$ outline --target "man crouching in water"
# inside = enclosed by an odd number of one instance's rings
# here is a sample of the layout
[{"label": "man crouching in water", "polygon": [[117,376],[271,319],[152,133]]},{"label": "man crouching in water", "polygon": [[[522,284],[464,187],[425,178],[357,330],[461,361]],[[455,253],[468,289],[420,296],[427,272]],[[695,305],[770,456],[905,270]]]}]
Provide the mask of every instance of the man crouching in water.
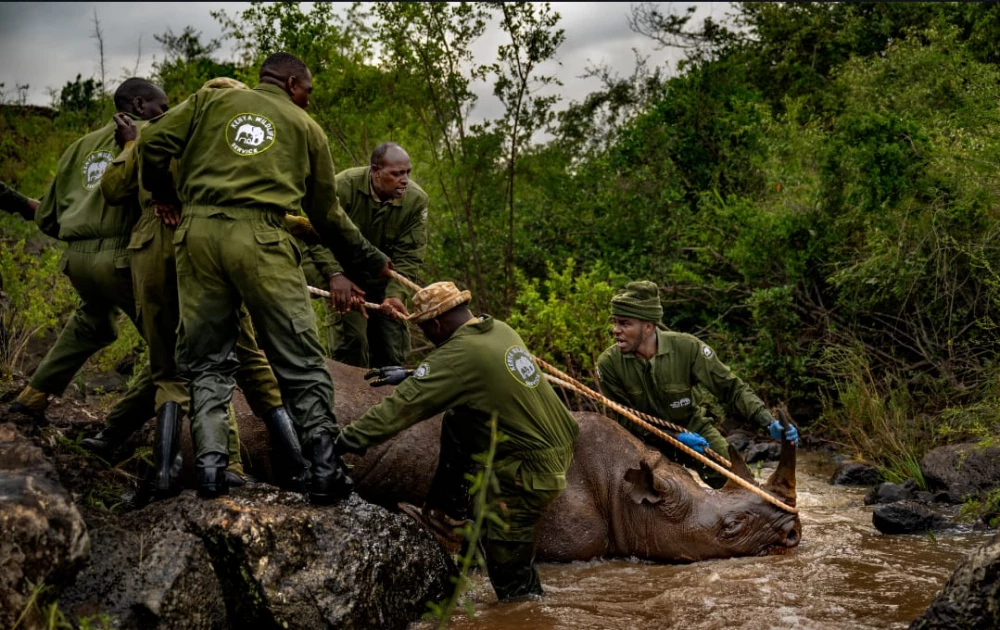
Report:
[{"label": "man crouching in water", "polygon": [[506,529],[488,521],[484,548],[489,578],[499,600],[506,601],[523,596],[544,594],[534,562],[535,540],[544,511],[566,487],[566,475],[580,428],[537,367],[522,339],[507,325],[488,316],[474,317],[468,308],[471,292],[458,290],[452,282],[439,282],[422,289],[413,297],[414,313],[410,317],[437,348],[412,373],[396,365],[373,370],[365,377],[378,376],[372,385],[399,384],[393,393],[340,432],[337,451],[362,453],[368,447],[382,442],[410,426],[445,410],[442,426],[440,459],[423,511],[423,517],[435,530],[447,530],[469,513],[469,490],[465,475],[474,465],[471,455],[488,451],[491,439],[491,418],[496,413],[499,432],[509,438],[497,444],[495,465],[499,489],[489,488],[487,500],[506,504]]}]

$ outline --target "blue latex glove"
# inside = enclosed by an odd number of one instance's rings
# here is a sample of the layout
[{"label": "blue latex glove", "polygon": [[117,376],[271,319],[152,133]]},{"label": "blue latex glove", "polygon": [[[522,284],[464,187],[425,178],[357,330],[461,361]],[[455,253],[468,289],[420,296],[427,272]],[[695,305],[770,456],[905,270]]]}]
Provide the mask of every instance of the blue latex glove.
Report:
[{"label": "blue latex glove", "polygon": [[699,434],[691,432],[683,432],[678,434],[677,438],[680,442],[699,453],[704,454],[705,448],[709,446],[709,442]]},{"label": "blue latex glove", "polygon": [[789,428],[786,433],[782,425],[778,420],[774,420],[768,427],[770,434],[773,439],[781,441],[783,439],[797,444],[798,437],[799,437],[797,429],[794,425],[789,425]]},{"label": "blue latex glove", "polygon": [[365,373],[364,378],[367,380],[372,379],[369,386],[376,387],[386,385],[397,385],[411,375],[413,371],[404,368],[400,366],[387,366],[385,367],[372,369]]}]

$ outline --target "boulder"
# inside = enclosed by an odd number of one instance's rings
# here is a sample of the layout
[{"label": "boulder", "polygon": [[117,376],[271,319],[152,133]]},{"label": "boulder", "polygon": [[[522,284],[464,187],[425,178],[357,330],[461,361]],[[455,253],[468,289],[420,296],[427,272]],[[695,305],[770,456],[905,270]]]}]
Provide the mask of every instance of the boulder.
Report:
[{"label": "boulder", "polygon": [[[53,466],[40,449],[18,432],[12,424],[2,424],[0,428],[0,543],[0,627],[10,628],[26,608],[36,588],[49,587],[42,600],[57,597],[62,587],[71,582],[87,559],[90,551],[90,540],[84,520],[58,479]],[[42,625],[38,610],[36,606],[21,623],[26,627]]]},{"label": "boulder", "polygon": [[781,444],[775,441],[769,442],[761,442],[750,445],[746,452],[745,459],[746,463],[749,464],[761,461],[776,461],[780,458]]},{"label": "boulder", "polygon": [[910,501],[901,501],[877,507],[873,513],[873,524],[882,534],[905,534],[924,533],[928,531],[938,531],[951,528],[951,523],[947,517],[934,511],[923,505]]},{"label": "boulder", "polygon": [[947,492],[958,501],[970,495],[978,497],[987,491],[1000,486],[1000,446],[981,447],[973,443],[963,443],[936,448],[927,453],[920,462],[920,467],[930,489]]},{"label": "boulder", "polygon": [[1000,532],[991,540],[960,563],[941,591],[934,599],[925,613],[911,624],[910,630],[975,630],[1000,627]]},{"label": "boulder", "polygon": [[725,437],[729,444],[742,453],[744,451],[749,447],[755,438],[755,435],[744,429],[735,429],[735,430],[728,432]]},{"label": "boulder", "polygon": [[311,507],[302,495],[282,491],[261,483],[251,483],[217,500],[201,500],[191,490],[123,516],[112,524],[95,528],[93,562],[61,599],[62,608],[77,618],[101,611],[118,617],[118,627],[200,629],[239,627],[270,628],[403,628],[426,612],[426,602],[441,600],[449,591],[454,564],[432,537],[410,519],[367,503],[355,495],[335,506]]},{"label": "boulder", "polygon": [[899,501],[907,501],[913,499],[919,488],[915,480],[909,479],[902,484],[897,484],[889,482],[884,482],[873,488],[865,495],[864,502],[865,505],[881,504],[887,504]]},{"label": "boulder", "polygon": [[831,485],[864,486],[875,486],[883,481],[882,475],[875,467],[853,461],[847,461],[840,464],[831,477],[830,482]]}]

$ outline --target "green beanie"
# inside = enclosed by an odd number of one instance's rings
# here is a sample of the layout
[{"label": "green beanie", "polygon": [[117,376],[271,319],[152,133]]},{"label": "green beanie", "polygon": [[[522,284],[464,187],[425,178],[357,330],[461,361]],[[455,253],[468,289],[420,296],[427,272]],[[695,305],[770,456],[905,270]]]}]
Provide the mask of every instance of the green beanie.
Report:
[{"label": "green beanie", "polygon": [[648,281],[636,281],[628,283],[625,290],[612,298],[611,303],[611,311],[613,316],[633,318],[656,323],[661,322],[663,315],[663,309],[660,302],[658,288],[655,283]]}]

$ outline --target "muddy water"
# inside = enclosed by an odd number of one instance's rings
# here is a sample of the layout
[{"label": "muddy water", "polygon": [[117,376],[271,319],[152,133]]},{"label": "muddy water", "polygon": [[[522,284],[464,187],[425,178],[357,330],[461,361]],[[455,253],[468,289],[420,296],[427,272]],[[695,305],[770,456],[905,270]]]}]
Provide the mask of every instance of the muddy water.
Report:
[{"label": "muddy water", "polygon": [[[863,506],[864,489],[831,486],[827,482],[833,466],[814,455],[802,454],[797,468],[798,503],[803,524],[803,543],[786,556],[709,561],[686,565],[655,565],[634,560],[610,560],[538,566],[547,596],[541,600],[499,605],[486,579],[477,575],[471,597],[475,604],[475,618],[455,614],[452,629],[629,629],[634,628],[733,629],[865,629],[904,628],[925,609],[959,560],[990,538],[984,534],[884,536],[871,525],[872,508]],[[434,626],[425,622],[412,625],[422,630]],[[771,471],[766,465],[760,474],[764,479]]]}]

